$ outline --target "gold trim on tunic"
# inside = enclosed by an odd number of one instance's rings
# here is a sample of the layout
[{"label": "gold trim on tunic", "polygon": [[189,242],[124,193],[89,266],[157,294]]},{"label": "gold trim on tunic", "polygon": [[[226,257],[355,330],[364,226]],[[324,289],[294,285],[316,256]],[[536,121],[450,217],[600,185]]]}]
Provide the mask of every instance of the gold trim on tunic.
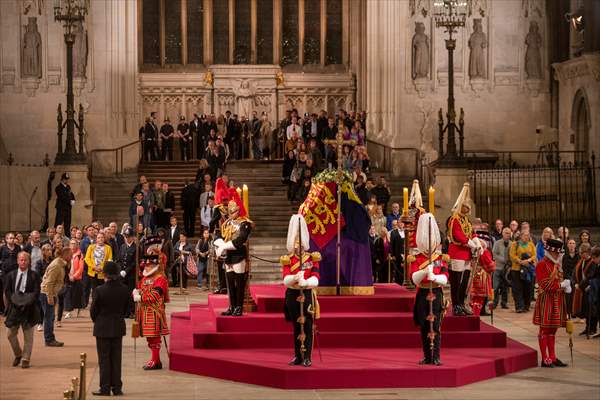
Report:
[{"label": "gold trim on tunic", "polygon": [[[341,295],[347,296],[350,295],[374,295],[375,291],[374,286],[341,286]],[[319,286],[317,289],[317,293],[321,296],[326,295],[336,295],[336,286]]]}]

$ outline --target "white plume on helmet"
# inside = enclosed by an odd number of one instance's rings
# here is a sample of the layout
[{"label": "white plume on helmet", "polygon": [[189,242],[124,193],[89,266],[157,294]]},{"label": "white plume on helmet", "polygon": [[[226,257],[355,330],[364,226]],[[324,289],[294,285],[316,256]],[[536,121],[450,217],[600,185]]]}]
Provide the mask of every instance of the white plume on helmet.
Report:
[{"label": "white plume on helmet", "polygon": [[421,192],[419,184],[419,181],[415,179],[412,186],[409,198],[409,205],[413,205],[418,208],[423,208],[423,201]]},{"label": "white plume on helmet", "polygon": [[462,207],[465,205],[470,208],[471,210],[472,206],[470,195],[470,184],[465,182],[461,191],[455,203],[452,208],[452,213],[461,212]]},{"label": "white plume on helmet", "polygon": [[295,248],[295,244],[298,239],[298,234],[300,229],[301,239],[301,246],[303,251],[308,251],[310,246],[309,241],[310,238],[308,228],[306,222],[304,218],[301,214],[294,214],[290,219],[288,230],[287,239],[287,249],[290,253],[294,252]]},{"label": "white plume on helmet", "polygon": [[425,213],[419,217],[416,233],[416,246],[421,254],[428,254],[430,250],[433,254],[441,243],[441,238],[439,228],[433,214],[429,213]]}]

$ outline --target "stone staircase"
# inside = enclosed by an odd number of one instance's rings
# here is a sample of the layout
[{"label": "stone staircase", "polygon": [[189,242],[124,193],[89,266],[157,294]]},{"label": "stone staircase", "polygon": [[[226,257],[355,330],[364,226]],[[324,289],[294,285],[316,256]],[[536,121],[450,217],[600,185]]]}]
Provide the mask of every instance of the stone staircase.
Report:
[{"label": "stone staircase", "polygon": [[[287,187],[281,184],[280,180],[282,163],[278,161],[255,161],[245,160],[230,162],[227,166],[227,173],[237,186],[247,185],[249,189],[249,200],[250,216],[256,225],[251,238],[251,259],[254,283],[267,283],[280,281],[280,268],[278,263],[271,263],[279,260],[280,256],[286,253],[285,244],[289,217],[297,211],[297,204],[290,204],[286,198]],[[129,194],[138,180],[138,175],[145,175],[152,186],[155,179],[167,182],[176,199],[175,215],[181,225],[183,220],[180,198],[186,180],[191,181],[195,178],[198,162],[157,162],[140,164],[137,173],[129,173],[118,176],[94,179],[92,183],[95,197],[94,218],[106,224],[111,221],[116,221],[120,225],[128,219]],[[402,187],[410,187],[411,178],[397,179],[390,179],[389,174],[379,171],[374,171],[372,177],[385,176],[392,192],[392,201],[401,201]],[[196,235],[200,235],[200,217],[196,217]],[[195,244],[198,238],[194,237],[191,242]],[[258,257],[269,261],[260,260],[254,257]]]},{"label": "stone staircase", "polygon": [[105,177],[94,177],[92,180],[92,199],[94,200],[93,215],[94,220],[101,221],[105,226],[112,221],[116,222],[120,228],[123,223],[130,221],[128,213],[130,199],[129,195],[138,181],[139,180],[137,171],[132,171],[124,174]]},{"label": "stone staircase", "polygon": [[[263,259],[275,262],[286,252],[285,243],[289,218],[297,209],[286,200],[286,186],[281,184],[281,162],[253,161],[233,161],[228,164],[226,172],[236,186],[248,185],[249,191],[249,199],[250,217],[256,225],[251,238],[251,254]],[[196,161],[190,162],[157,162],[142,164],[138,168],[139,175],[145,175],[150,183],[157,179],[169,183],[170,190],[175,194],[176,202],[175,215],[180,223],[183,221],[183,212],[180,204],[181,192],[187,180],[191,181],[195,178],[198,165]],[[253,274],[253,283],[268,283],[280,280],[280,269],[279,264],[261,260],[253,257],[251,261]],[[196,235],[200,235],[200,219],[196,217]],[[197,238],[193,238],[192,242],[196,242]]]}]

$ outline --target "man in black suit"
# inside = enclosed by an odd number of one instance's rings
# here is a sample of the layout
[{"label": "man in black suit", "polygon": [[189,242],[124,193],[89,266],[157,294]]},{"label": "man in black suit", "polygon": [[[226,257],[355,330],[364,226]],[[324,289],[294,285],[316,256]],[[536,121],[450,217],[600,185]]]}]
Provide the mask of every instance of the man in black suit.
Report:
[{"label": "man in black suit", "polygon": [[175,197],[173,193],[169,189],[168,183],[164,182],[163,181],[162,188],[164,195],[164,203],[163,216],[164,224],[158,227],[168,228],[169,222],[172,215],[175,210]]},{"label": "man in black suit", "polygon": [[[7,308],[5,324],[9,330],[7,336],[15,357],[12,366],[17,367],[20,363],[22,368],[29,368],[34,338],[34,329],[36,325],[41,323],[41,319],[40,310],[37,303],[40,292],[41,279],[39,275],[30,268],[30,254],[24,251],[20,251],[17,257],[18,269],[12,271],[7,275],[5,280],[4,295],[7,301]],[[23,330],[24,344],[22,350],[17,337],[19,326]]]},{"label": "man in black suit", "polygon": [[392,227],[390,235],[390,251],[393,258],[394,256],[394,264],[395,268],[393,276],[396,282],[401,285],[403,281],[403,263],[404,245],[405,235],[402,224],[399,220],[392,220]]},{"label": "man in black suit", "polygon": [[[131,292],[135,287],[136,259],[136,253],[135,232],[133,228],[129,227],[125,232],[125,241],[120,248],[117,259],[121,269],[120,274],[124,284],[126,285]],[[135,309],[134,306],[133,297],[129,295],[128,310],[127,314],[129,318],[133,318]]]},{"label": "man in black suit", "polygon": [[90,316],[94,323],[93,334],[96,338],[99,366],[100,390],[91,394],[98,396],[110,396],[111,389],[114,395],[123,395],[121,375],[122,339],[126,332],[125,318],[127,314],[129,301],[131,294],[128,288],[120,282],[119,266],[110,260],[104,266],[105,284],[98,287],[94,292],[94,296],[90,311]]},{"label": "man in black suit", "polygon": [[67,173],[63,173],[59,184],[55,187],[56,201],[55,207],[56,211],[55,226],[64,225],[64,232],[70,232],[71,216],[72,207],[75,201],[75,198],[68,183],[70,178]]},{"label": "man in black suit", "polygon": [[[187,237],[193,237],[195,232],[195,219],[199,204],[199,200],[200,192],[196,183],[191,184],[186,181],[181,194],[181,203],[183,210],[184,226],[184,230]],[[175,241],[179,240],[175,237]]]},{"label": "man in black suit", "polygon": [[170,225],[168,229],[165,237],[173,243],[176,242],[179,238],[180,233],[180,229],[178,226],[178,222],[176,217],[172,216],[170,219]]}]

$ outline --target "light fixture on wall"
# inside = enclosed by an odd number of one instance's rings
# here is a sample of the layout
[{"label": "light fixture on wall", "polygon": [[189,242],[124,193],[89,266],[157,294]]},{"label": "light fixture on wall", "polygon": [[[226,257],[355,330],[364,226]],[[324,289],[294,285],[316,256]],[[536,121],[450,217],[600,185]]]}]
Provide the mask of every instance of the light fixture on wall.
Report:
[{"label": "light fixture on wall", "polygon": [[584,9],[580,8],[578,10],[572,13],[567,13],[565,14],[565,18],[572,26],[575,29],[579,32],[583,32],[584,28],[584,23],[583,10]]},{"label": "light fixture on wall", "polygon": [[[449,34],[449,38],[444,41],[448,52],[448,76],[447,123],[444,125],[442,110],[440,107],[438,120],[439,130],[439,160],[446,162],[454,162],[463,158],[464,152],[464,112],[462,107],[460,111],[459,125],[456,124],[456,115],[454,93],[454,80],[453,53],[456,48],[456,39],[453,38],[453,34],[457,32],[459,28],[464,27],[467,13],[467,2],[462,0],[436,0],[434,3],[434,9],[433,16],[437,28],[445,28],[445,32]],[[447,132],[447,139],[446,152],[444,152],[443,143],[444,133]],[[459,134],[459,151],[457,152],[455,136],[457,131]]]},{"label": "light fixture on wall", "polygon": [[[59,103],[57,120],[58,122],[58,150],[55,161],[56,164],[76,164],[85,163],[85,158],[83,142],[83,108],[79,105],[78,121],[75,120],[75,116],[73,86],[73,45],[75,41],[75,30],[78,24],[82,24],[87,14],[89,7],[89,0],[54,0],[54,17],[55,21],[61,23],[64,29],[64,38],[67,50],[66,54],[67,76],[67,98],[66,121],[63,122],[61,107]],[[66,125],[67,134],[64,152],[62,146],[62,132]],[[75,141],[75,126],[79,131],[79,148],[76,150]]]}]

